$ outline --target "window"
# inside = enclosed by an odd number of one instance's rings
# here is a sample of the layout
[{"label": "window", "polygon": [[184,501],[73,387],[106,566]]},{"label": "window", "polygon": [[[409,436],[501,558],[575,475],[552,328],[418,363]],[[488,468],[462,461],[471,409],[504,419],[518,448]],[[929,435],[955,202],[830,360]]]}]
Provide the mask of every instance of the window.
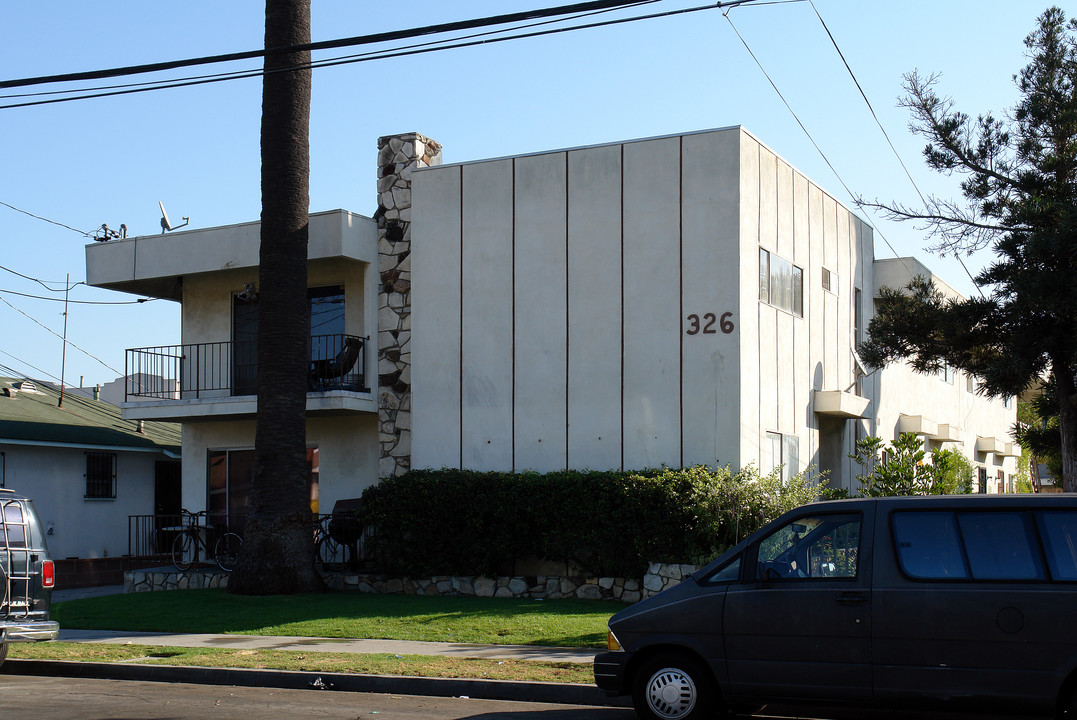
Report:
[{"label": "window", "polygon": [[[211,517],[216,517],[215,524],[222,524],[226,518],[230,528],[238,532],[242,531],[243,517],[249,513],[251,506],[251,488],[254,469],[254,449],[249,449],[235,450],[211,450],[208,454],[207,493],[207,509]],[[312,512],[318,513],[319,448],[307,448],[308,482],[310,492]]]},{"label": "window", "polygon": [[[232,394],[237,396],[257,394],[257,384],[258,293],[244,291],[233,296],[232,355]],[[311,361],[329,360],[341,352],[345,330],[345,294],[343,284],[308,288],[310,323]]]},{"label": "window", "polygon": [[1009,409],[1013,409],[1013,400],[1014,400],[1013,396],[1004,396],[1002,401],[1004,408]]},{"label": "window", "polygon": [[902,570],[912,578],[934,580],[957,580],[970,578],[980,580],[1042,580],[1044,576],[1030,516],[1023,512],[969,512],[955,513],[948,511],[911,511],[893,513],[892,528]]},{"label": "window", "polygon": [[858,515],[843,514],[799,518],[775,531],[760,541],[757,556],[757,578],[767,580],[783,579],[856,578],[861,521]]},{"label": "window", "polygon": [[977,382],[975,376],[968,374],[966,377],[966,388],[967,392],[972,393],[976,392],[977,386]]},{"label": "window", "polygon": [[803,273],[802,269],[760,247],[759,290],[759,300],[798,316],[803,316]]},{"label": "window", "polygon": [[785,435],[775,432],[766,432],[766,456],[764,464],[764,472],[770,472],[780,468],[780,476],[783,482],[787,482],[799,472],[799,438],[795,435]]},{"label": "window", "polygon": [[948,364],[944,364],[942,370],[942,377],[944,381],[950,384],[954,384],[956,376],[955,368],[954,368]]},{"label": "window", "polygon": [[86,452],[85,491],[84,498],[91,499],[112,499],[116,497],[116,461],[117,457],[115,453]]},{"label": "window", "polygon": [[716,570],[703,580],[703,583],[708,585],[725,584],[737,581],[740,576],[741,560],[741,556],[739,555],[731,561],[726,562],[723,566]]},{"label": "window", "polygon": [[824,267],[822,270],[822,280],[821,284],[824,290],[837,294],[838,292],[838,278],[837,274]]},{"label": "window", "polygon": [[1077,581],[1077,511],[1048,511],[1037,513],[1036,517],[1043,543],[1049,569],[1054,580],[1069,581]]},{"label": "window", "polygon": [[978,467],[978,493],[982,494],[986,494],[988,490],[987,484],[988,480],[987,471],[986,467]]},{"label": "window", "polygon": [[892,515],[892,530],[902,570],[910,577],[921,579],[964,579],[968,576],[960,546],[955,520],[952,512],[903,512]]}]

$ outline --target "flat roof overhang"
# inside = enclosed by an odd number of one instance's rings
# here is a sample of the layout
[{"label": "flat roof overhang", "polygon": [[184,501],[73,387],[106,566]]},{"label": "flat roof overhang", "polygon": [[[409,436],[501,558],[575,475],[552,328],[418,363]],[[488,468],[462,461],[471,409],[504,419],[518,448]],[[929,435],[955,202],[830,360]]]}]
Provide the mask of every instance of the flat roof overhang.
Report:
[{"label": "flat roof overhang", "polygon": [[[241,224],[92,243],[86,246],[86,276],[88,285],[150,297],[180,301],[182,297],[182,278],[187,275],[257,267],[259,263],[260,221]],[[309,215],[308,262],[326,259],[350,261],[377,265],[378,233],[376,220],[340,209]]]},{"label": "flat roof overhang", "polygon": [[[193,422],[223,419],[251,419],[257,416],[257,396],[239,396],[204,399],[155,400],[124,403],[120,405],[123,418],[127,420],[152,420],[176,422]],[[307,393],[306,412],[307,417],[379,412],[374,393],[360,393],[345,391],[329,391],[322,393]]]}]

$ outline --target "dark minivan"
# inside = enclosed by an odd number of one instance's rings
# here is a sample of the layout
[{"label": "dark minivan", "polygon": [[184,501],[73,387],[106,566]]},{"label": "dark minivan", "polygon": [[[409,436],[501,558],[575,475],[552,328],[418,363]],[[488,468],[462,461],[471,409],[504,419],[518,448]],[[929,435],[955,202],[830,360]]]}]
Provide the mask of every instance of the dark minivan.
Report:
[{"label": "dark minivan", "polygon": [[0,488],[0,581],[4,585],[0,602],[0,662],[6,659],[9,643],[54,640],[58,634],[58,623],[49,619],[51,593],[55,583],[54,563],[49,556],[42,526],[31,501],[27,498],[7,489]]},{"label": "dark minivan", "polygon": [[776,703],[946,710],[980,709],[1034,713],[1063,718],[1077,718],[1077,495],[1038,495],[901,497],[844,500],[809,504],[783,515],[680,583],[611,617],[607,652],[594,658],[595,683],[611,694],[631,694],[640,718],[689,720]]}]

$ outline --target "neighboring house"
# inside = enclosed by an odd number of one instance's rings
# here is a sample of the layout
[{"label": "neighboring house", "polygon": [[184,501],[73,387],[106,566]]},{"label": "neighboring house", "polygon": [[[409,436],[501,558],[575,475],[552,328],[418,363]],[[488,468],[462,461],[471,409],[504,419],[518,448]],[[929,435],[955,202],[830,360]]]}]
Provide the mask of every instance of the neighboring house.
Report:
[{"label": "neighboring house", "polygon": [[[904,429],[917,432],[934,446],[958,447],[982,469],[984,490],[996,492],[1017,470],[1007,437],[1016,409],[971,393],[950,374],[928,379],[897,366],[865,375],[853,349],[865,336],[878,286],[921,266],[910,260],[874,262],[871,228],[740,127],[446,166],[438,144],[416,133],[379,139],[377,219],[339,210],[311,215],[308,269],[312,323],[307,422],[312,499],[324,511],[384,477],[415,467],[462,467],[486,470],[627,469],[698,464],[783,468],[786,475],[814,466],[828,472],[831,484],[852,489],[858,467],[847,457],[858,439],[876,433],[889,440]],[[96,243],[87,246],[87,280],[90,285],[182,302],[182,345],[129,350],[127,367],[164,378],[133,390],[151,402],[125,403],[123,417],[183,422],[184,503],[240,512],[247,507],[254,437],[258,222]]]},{"label": "neighboring house", "polygon": [[61,408],[59,389],[40,381],[0,378],[0,484],[32,497],[47,533],[50,551],[55,559],[120,557],[128,552],[128,516],[179,511],[179,428],[175,424],[124,420],[117,406],[65,392]]},{"label": "neighboring house", "polygon": [[171,397],[179,398],[179,382],[175,379],[167,379],[142,373],[131,374],[109,382],[89,387],[69,388],[66,392],[74,392],[86,397],[116,405],[126,402],[142,401],[152,399],[139,395],[130,394],[134,389],[152,386],[159,388],[162,395],[167,396],[171,393]]}]

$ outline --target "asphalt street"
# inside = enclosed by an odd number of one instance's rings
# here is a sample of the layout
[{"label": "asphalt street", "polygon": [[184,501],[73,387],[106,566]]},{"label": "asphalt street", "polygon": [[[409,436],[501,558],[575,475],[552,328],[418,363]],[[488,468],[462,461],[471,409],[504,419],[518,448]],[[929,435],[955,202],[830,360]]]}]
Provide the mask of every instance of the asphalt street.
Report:
[{"label": "asphalt street", "polygon": [[395,694],[216,686],[184,683],[167,683],[55,677],[31,677],[5,674],[0,680],[0,716],[7,718],[30,718],[41,720],[256,720],[263,718],[315,718],[333,720],[463,720],[630,720],[635,717],[632,710],[450,697],[430,697]]}]

